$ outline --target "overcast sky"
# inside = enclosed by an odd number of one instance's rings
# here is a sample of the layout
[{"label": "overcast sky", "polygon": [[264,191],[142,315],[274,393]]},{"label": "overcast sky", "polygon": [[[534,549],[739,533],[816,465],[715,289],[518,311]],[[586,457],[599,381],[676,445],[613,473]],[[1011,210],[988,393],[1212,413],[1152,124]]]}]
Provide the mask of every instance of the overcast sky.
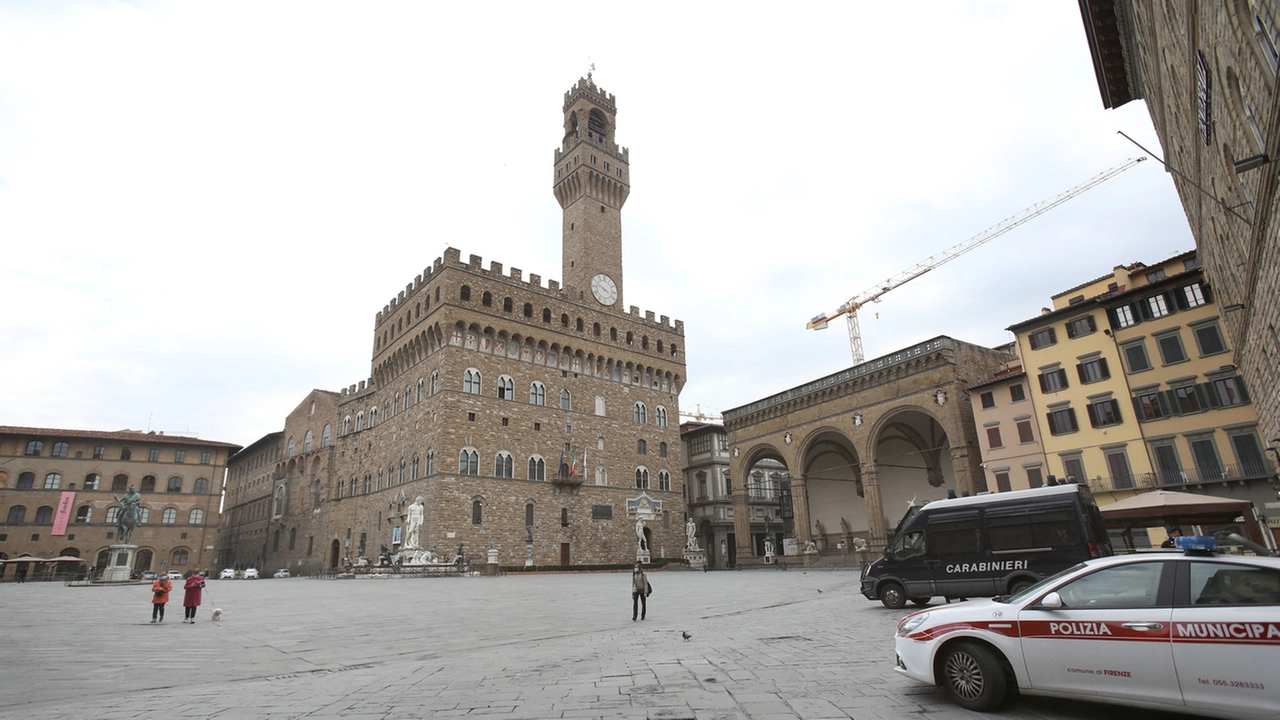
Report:
[{"label": "overcast sky", "polygon": [[[682,412],[720,412],[850,366],[844,321],[818,333],[806,321],[925,258],[1139,153],[1117,130],[1159,152],[1143,103],[1103,110],[1077,2],[606,3],[26,2],[3,1],[0,18],[0,424],[111,430],[160,430],[246,445],[276,429],[311,388],[338,390],[368,377],[375,313],[448,247],[560,280],[560,210],[551,192],[553,154],[562,135],[562,95],[594,62],[596,84],[618,97],[617,141],[631,150],[631,194],[623,213],[625,303],[685,321],[688,381],[679,399]],[[868,360],[941,334],[991,346],[1013,339],[1006,326],[1036,315],[1053,294],[1107,273],[1117,264],[1158,261],[1195,246],[1168,174],[1153,160],[886,296],[859,316]]]}]

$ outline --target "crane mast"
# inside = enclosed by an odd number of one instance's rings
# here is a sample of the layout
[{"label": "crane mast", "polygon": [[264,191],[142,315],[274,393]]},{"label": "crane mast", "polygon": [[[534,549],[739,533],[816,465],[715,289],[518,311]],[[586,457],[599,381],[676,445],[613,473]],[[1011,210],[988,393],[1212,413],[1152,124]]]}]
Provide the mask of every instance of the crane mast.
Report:
[{"label": "crane mast", "polygon": [[1002,235],[1132,168],[1148,158],[1137,157],[1111,168],[1068,190],[1035,204],[965,240],[918,263],[851,298],[832,312],[817,315],[808,322],[807,329],[825,329],[828,323],[842,315],[846,316],[854,365],[864,361],[857,311],[868,303],[877,301],[886,293]]}]

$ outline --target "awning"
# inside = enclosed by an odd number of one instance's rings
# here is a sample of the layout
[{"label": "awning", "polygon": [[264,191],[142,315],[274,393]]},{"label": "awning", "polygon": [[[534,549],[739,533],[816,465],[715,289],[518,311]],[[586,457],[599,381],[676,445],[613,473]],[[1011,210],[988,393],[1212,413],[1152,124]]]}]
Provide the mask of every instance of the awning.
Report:
[{"label": "awning", "polygon": [[1099,508],[1107,527],[1124,529],[1189,525],[1222,524],[1237,522],[1237,518],[1242,518],[1246,537],[1259,544],[1266,544],[1256,510],[1251,501],[1181,492],[1161,490],[1155,490],[1125,499]]}]

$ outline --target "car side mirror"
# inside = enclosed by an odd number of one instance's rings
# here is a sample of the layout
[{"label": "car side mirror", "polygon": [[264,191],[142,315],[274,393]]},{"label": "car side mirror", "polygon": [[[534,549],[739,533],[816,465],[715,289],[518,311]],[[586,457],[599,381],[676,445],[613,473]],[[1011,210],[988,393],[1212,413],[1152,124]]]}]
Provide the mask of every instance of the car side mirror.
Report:
[{"label": "car side mirror", "polygon": [[1039,607],[1045,609],[1061,609],[1064,605],[1060,596],[1057,592],[1051,592],[1043,597],[1038,604]]}]

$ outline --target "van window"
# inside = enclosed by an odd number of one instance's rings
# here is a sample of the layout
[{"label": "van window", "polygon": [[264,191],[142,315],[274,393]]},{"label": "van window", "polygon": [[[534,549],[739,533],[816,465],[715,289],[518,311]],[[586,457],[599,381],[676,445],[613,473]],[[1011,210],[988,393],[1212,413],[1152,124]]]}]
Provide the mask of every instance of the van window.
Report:
[{"label": "van window", "polygon": [[1020,511],[988,512],[986,516],[988,535],[993,551],[1071,546],[1081,542],[1080,525],[1071,507],[1058,508],[1034,509]]},{"label": "van window", "polygon": [[894,544],[892,550],[896,557],[900,559],[922,554],[925,550],[924,535],[923,531],[918,530],[900,535]]},{"label": "van window", "polygon": [[979,519],[975,516],[958,518],[954,517],[931,519],[928,525],[929,541],[933,554],[973,553],[982,551],[982,546]]}]

